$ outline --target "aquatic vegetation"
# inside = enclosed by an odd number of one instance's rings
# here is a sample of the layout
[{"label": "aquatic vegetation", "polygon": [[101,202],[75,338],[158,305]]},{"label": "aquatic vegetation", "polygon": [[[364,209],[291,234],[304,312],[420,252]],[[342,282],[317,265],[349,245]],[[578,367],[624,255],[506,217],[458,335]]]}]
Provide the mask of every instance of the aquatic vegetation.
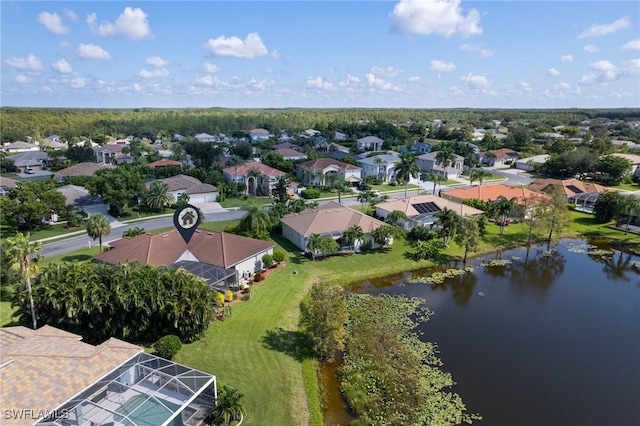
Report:
[{"label": "aquatic vegetation", "polygon": [[454,278],[468,273],[472,273],[475,268],[468,266],[462,269],[449,268],[444,271],[438,271],[434,272],[430,275],[420,276],[411,278],[406,282],[413,283],[442,284],[447,278]]},{"label": "aquatic vegetation", "polygon": [[582,253],[587,254],[593,256],[606,257],[610,257],[615,254],[615,250],[611,249],[604,249],[592,244],[580,244],[578,245],[570,245],[568,248],[569,251],[575,253]]},{"label": "aquatic vegetation", "polygon": [[491,260],[487,263],[481,263],[481,266],[486,267],[505,267],[513,262],[509,261],[511,260],[503,259],[494,259],[492,260]]}]

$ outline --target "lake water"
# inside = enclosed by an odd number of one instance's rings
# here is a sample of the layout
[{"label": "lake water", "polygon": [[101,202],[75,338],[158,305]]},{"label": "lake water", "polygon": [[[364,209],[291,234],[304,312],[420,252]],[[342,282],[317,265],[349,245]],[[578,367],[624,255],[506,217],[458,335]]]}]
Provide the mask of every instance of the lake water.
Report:
[{"label": "lake water", "polygon": [[[604,245],[595,246],[574,240],[561,242],[547,255],[547,246],[534,246],[528,252],[524,249],[510,250],[473,260],[474,273],[448,280],[440,285],[406,283],[407,278],[421,273],[407,273],[365,282],[356,292],[375,294],[398,294],[423,298],[434,314],[421,328],[425,339],[438,343],[445,370],[451,372],[457,384],[453,390],[461,395],[469,411],[484,416],[478,424],[498,426],[640,425],[640,257],[616,251],[603,252]],[[497,258],[511,261],[506,267],[484,267],[479,265]],[[332,419],[347,419],[337,412],[327,412],[327,424],[335,424]]]}]

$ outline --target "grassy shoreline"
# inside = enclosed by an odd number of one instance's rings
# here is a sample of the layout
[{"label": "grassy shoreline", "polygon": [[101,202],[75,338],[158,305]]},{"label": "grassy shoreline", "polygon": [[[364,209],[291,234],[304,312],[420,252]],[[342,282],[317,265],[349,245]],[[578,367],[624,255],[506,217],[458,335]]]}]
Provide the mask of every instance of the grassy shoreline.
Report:
[{"label": "grassy shoreline", "polygon": [[[313,283],[323,281],[345,284],[433,266],[433,261],[414,261],[405,256],[411,247],[403,240],[396,241],[390,248],[353,255],[336,256],[314,262],[300,255],[300,250],[281,237],[274,234],[273,240],[286,251],[286,266],[276,270],[266,280],[255,285],[251,301],[234,304],[232,316],[222,321],[214,322],[200,341],[185,345],[175,358],[179,362],[216,375],[219,381],[236,386],[245,396],[244,402],[248,413],[244,420],[247,425],[275,424],[282,425],[323,425],[322,396],[317,375],[318,363],[306,353],[302,335],[298,332],[299,306]],[[591,215],[572,211],[573,225],[561,237],[599,239],[623,245],[640,253],[640,236],[631,234],[595,223]],[[527,231],[525,225],[513,224],[505,228],[504,236],[500,236],[498,226],[489,223],[485,238],[479,250],[469,255],[475,257],[501,250],[525,245]],[[462,249],[452,244],[443,253],[443,258],[454,262],[462,257]],[[51,261],[79,261],[92,256],[86,250],[81,253],[69,253]],[[11,320],[7,316],[8,302],[0,302],[0,324],[5,325]],[[232,222],[203,224],[208,229],[222,229]]]}]

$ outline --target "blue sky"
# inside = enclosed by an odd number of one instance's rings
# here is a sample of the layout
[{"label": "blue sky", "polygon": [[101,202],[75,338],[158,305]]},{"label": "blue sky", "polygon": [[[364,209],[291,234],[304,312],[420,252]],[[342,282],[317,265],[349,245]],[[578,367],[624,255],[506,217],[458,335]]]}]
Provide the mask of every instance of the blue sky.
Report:
[{"label": "blue sky", "polygon": [[490,1],[418,0],[378,1],[141,1],[137,2],[45,1],[1,1],[1,105],[21,107],[93,107],[97,108],[186,107],[278,108],[282,107],[489,108],[591,108],[640,107],[640,1]]}]

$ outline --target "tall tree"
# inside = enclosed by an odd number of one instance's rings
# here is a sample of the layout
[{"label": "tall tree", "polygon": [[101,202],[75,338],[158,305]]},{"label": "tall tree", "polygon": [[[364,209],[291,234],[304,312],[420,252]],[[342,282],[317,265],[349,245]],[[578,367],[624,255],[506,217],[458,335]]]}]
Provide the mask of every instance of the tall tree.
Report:
[{"label": "tall tree", "polygon": [[395,173],[396,179],[400,180],[405,182],[405,198],[407,197],[408,187],[409,182],[411,178],[416,178],[419,176],[420,172],[416,157],[411,154],[402,154],[400,157],[400,162],[395,164]]},{"label": "tall tree", "polygon": [[0,213],[3,223],[7,223],[18,229],[23,229],[30,230],[42,225],[44,219],[48,218],[53,214],[63,215],[66,211],[66,200],[63,194],[57,190],[55,184],[52,179],[39,182],[34,182],[28,181],[18,182],[14,188],[10,188],[6,197],[0,197]]},{"label": "tall tree", "polygon": [[626,219],[625,234],[629,233],[628,232],[631,221],[634,216],[639,217],[640,215],[640,199],[633,194],[630,194],[623,197],[621,205],[621,213],[626,213]]},{"label": "tall tree", "polygon": [[354,224],[345,231],[343,237],[344,241],[354,250],[359,241],[360,242],[364,240],[364,233],[362,229],[358,224]]},{"label": "tall tree", "polygon": [[615,218],[620,210],[622,203],[622,195],[616,191],[605,191],[604,193],[600,194],[594,204],[593,211],[597,222],[602,223],[608,222]]},{"label": "tall tree", "polygon": [[444,147],[442,150],[437,151],[435,159],[436,159],[436,164],[444,167],[445,171],[445,176],[448,180],[448,174],[449,168],[453,161],[455,161],[455,154],[452,149],[448,147]]},{"label": "tall tree", "polygon": [[481,240],[480,230],[476,219],[471,217],[462,217],[459,219],[454,239],[455,243],[464,248],[464,252],[463,263],[466,264],[468,252],[477,250]]},{"label": "tall tree", "polygon": [[551,190],[546,194],[550,197],[542,199],[540,215],[542,229],[548,229],[547,241],[551,242],[554,236],[560,235],[564,229],[571,224],[571,214],[567,206],[567,199],[564,193],[557,187],[553,186]]},{"label": "tall tree", "polygon": [[332,361],[336,353],[344,349],[344,341],[347,336],[345,325],[348,319],[348,315],[344,290],[339,285],[320,283],[315,283],[311,289],[309,299],[301,304],[301,322],[306,332],[311,338],[313,349],[322,362]]},{"label": "tall tree", "polygon": [[102,237],[110,234],[111,230],[111,226],[107,217],[100,213],[96,213],[91,216],[87,221],[86,230],[87,228],[87,234],[94,240],[99,239],[100,252],[102,250]]},{"label": "tall tree", "polygon": [[454,233],[455,233],[459,218],[457,214],[451,209],[444,207],[443,209],[435,213],[434,215],[437,219],[437,223],[440,228],[440,232],[443,237],[443,242],[445,246],[448,246],[449,240]]},{"label": "tall tree", "polygon": [[6,243],[8,247],[8,251],[10,262],[10,269],[14,271],[19,272],[24,280],[28,294],[33,329],[37,330],[37,321],[32,289],[31,282],[31,277],[35,275],[38,271],[37,263],[32,261],[34,256],[42,250],[42,242],[30,242],[30,234],[17,233],[15,237],[7,238]]},{"label": "tall tree", "polygon": [[112,169],[100,170],[87,182],[86,187],[93,196],[101,196],[105,203],[110,204],[115,215],[122,215],[124,205],[130,200],[140,197],[144,198],[146,191],[143,179],[137,169],[125,165]]},{"label": "tall tree", "polygon": [[240,219],[239,228],[250,236],[257,238],[264,239],[268,238],[268,232],[272,224],[267,210],[266,210],[259,204],[252,202],[245,207],[246,212],[244,216]]},{"label": "tall tree", "polygon": [[492,204],[492,209],[496,216],[499,221],[500,231],[500,235],[504,235],[504,229],[507,223],[507,219],[510,213],[512,212],[516,205],[516,198],[508,199],[503,196],[499,196]]},{"label": "tall tree", "polygon": [[159,180],[157,180],[152,182],[150,186],[145,201],[148,208],[155,209],[162,211],[166,207],[172,205],[176,201],[173,195],[170,191],[170,188],[168,184]]}]

